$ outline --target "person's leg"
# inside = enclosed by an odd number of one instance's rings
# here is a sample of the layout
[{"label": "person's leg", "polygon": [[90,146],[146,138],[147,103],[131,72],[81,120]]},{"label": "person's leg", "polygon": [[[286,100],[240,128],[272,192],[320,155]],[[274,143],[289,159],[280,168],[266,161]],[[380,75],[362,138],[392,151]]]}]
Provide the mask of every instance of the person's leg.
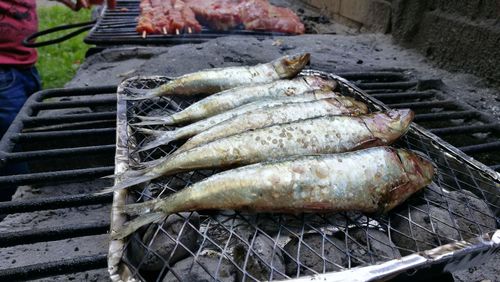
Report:
[{"label": "person's leg", "polygon": [[[40,89],[40,84],[38,74],[35,69],[18,70],[13,68],[0,67],[0,138],[2,137],[24,104],[28,96]],[[0,168],[0,175],[5,175],[22,174],[28,172],[28,168],[26,163],[23,162],[19,163],[9,163],[6,167]],[[17,186],[10,186],[0,188],[0,201],[9,201],[16,190]],[[14,150],[19,151],[22,149],[17,145]]]},{"label": "person's leg", "polygon": [[27,97],[25,91],[25,86],[22,84],[23,78],[19,78],[17,72],[14,68],[10,68],[0,67],[0,138],[2,137],[14,119],[24,103]]}]

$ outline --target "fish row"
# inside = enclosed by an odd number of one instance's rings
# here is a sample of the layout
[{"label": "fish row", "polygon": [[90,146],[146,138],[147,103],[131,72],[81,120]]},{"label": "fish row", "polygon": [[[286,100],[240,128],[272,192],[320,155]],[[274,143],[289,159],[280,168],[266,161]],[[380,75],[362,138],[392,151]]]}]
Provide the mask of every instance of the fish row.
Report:
[{"label": "fish row", "polygon": [[[175,125],[179,127],[169,131],[145,129],[139,130],[154,136],[154,140],[138,150],[148,150],[175,140],[188,139],[180,148],[170,155],[145,164],[147,168],[127,170],[107,192],[129,187],[161,177],[192,170],[221,168],[229,170],[213,175],[166,198],[133,205],[117,207],[117,211],[138,217],[119,230],[112,230],[113,238],[124,238],[141,226],[161,219],[174,212],[213,209],[227,209],[275,212],[324,212],[353,210],[365,212],[386,212],[432,181],[433,169],[432,163],[414,152],[387,147],[408,131],[414,115],[411,110],[394,110],[369,114],[366,105],[352,98],[335,93],[336,82],[316,77],[293,77],[301,70],[296,68],[285,77],[265,75],[268,80],[253,81],[244,78],[253,67],[235,67],[222,70],[233,74],[223,79],[214,75],[221,70],[209,70],[183,76],[162,86],[161,95],[211,93],[226,89],[201,100],[180,112],[164,117],[143,117],[136,126],[155,125]],[[164,91],[178,83],[184,87],[182,91]],[[209,90],[199,85],[218,85]],[[148,93],[147,97],[158,96],[156,91]],[[283,58],[270,63],[282,62]],[[304,54],[295,57],[310,57]]]}]

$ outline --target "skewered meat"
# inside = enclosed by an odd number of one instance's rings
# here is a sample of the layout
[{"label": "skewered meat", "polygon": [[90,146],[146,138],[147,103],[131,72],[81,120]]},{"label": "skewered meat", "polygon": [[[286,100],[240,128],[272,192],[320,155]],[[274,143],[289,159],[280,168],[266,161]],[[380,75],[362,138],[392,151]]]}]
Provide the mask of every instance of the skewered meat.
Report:
[{"label": "skewered meat", "polygon": [[167,0],[163,1],[155,0],[142,0],[140,5],[141,9],[141,15],[138,20],[137,32],[158,33],[201,32],[201,27],[200,22],[214,30],[221,30],[225,31],[242,26],[246,29],[251,30],[264,30],[296,34],[300,34],[304,33],[304,26],[294,12],[287,8],[277,7],[272,5],[266,0],[252,0],[248,1],[238,0],[211,0],[207,1],[191,0]]}]

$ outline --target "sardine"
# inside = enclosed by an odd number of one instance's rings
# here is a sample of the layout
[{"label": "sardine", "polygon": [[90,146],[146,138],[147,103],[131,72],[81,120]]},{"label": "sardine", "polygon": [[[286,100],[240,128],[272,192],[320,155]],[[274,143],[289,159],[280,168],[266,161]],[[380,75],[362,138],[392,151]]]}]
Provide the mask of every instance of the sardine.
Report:
[{"label": "sardine", "polygon": [[370,147],[385,145],[392,143],[407,131],[414,116],[412,110],[393,110],[383,113],[377,113],[358,117],[342,116],[334,116],[315,118],[277,125],[245,132],[212,141],[186,151],[159,159],[152,166],[142,170],[130,170],[119,177],[120,181],[107,191],[117,190],[152,180],[162,176],[166,176],[181,172],[199,169],[224,168],[239,166],[271,160],[276,160],[291,156],[314,154],[340,153]]},{"label": "sardine", "polygon": [[368,113],[368,109],[365,104],[349,97],[335,97],[315,101],[298,103],[292,103],[266,108],[264,108],[241,115],[235,117],[218,124],[192,137],[178,149],[174,153],[178,153],[215,140],[247,131],[262,128],[273,125],[324,116],[347,115],[356,116]]},{"label": "sardine", "polygon": [[184,211],[213,210],[247,210],[259,212],[282,212],[287,213],[356,211],[368,213],[387,212],[403,202],[412,194],[431,183],[434,172],[433,163],[410,151],[388,147],[377,147],[353,152],[329,155],[303,156],[275,162],[255,164],[218,173],[167,197],[146,202],[117,207],[117,211],[130,215],[140,215],[118,230],[112,230],[111,234],[114,239],[124,238],[142,226],[153,222],[162,220],[169,214]]},{"label": "sardine", "polygon": [[[239,86],[271,82],[276,80],[295,77],[309,62],[310,58],[310,53],[303,53],[290,56],[284,56],[268,63],[260,64],[252,66],[240,66],[221,68],[208,69],[183,75],[172,80],[154,89],[152,89],[141,95],[128,96],[124,99],[133,100],[138,100],[169,95],[182,95],[211,94]],[[141,94],[140,90],[128,88],[129,92],[134,92]]]},{"label": "sardine", "polygon": [[[139,151],[143,151],[151,149],[161,145],[167,144],[172,141],[189,138],[229,119],[240,115],[260,109],[274,106],[283,105],[288,103],[305,102],[317,100],[325,98],[337,97],[340,95],[329,91],[311,91],[298,96],[291,96],[277,97],[273,99],[268,99],[260,100],[243,105],[239,107],[185,126],[168,131],[143,129],[139,128],[137,129],[146,134],[151,134],[156,138],[144,145]],[[155,124],[153,120],[148,124]]]},{"label": "sardine", "polygon": [[311,76],[304,76],[289,80],[280,80],[269,83],[249,86],[243,86],[223,91],[205,98],[176,113],[169,116],[159,117],[146,117],[138,116],[146,125],[148,121],[160,121],[164,125],[171,125],[180,124],[197,121],[238,107],[251,102],[262,99],[275,97],[292,96],[301,94],[315,90],[333,90],[336,86],[336,82],[332,80],[326,80],[319,77]]}]

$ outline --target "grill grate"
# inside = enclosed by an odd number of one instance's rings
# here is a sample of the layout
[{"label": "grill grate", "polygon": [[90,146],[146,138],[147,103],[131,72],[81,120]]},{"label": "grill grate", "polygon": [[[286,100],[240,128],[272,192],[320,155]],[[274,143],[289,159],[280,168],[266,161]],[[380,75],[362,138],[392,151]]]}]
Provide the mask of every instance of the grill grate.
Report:
[{"label": "grill grate", "polygon": [[139,0],[119,0],[115,9],[111,10],[104,8],[101,17],[84,40],[87,44],[105,45],[128,44],[165,44],[170,45],[192,43],[202,43],[214,38],[230,35],[250,35],[260,39],[268,38],[274,36],[282,36],[288,34],[274,32],[256,31],[252,31],[241,29],[237,29],[225,32],[221,31],[214,31],[204,27],[200,33],[173,35],[154,34],[148,35],[144,39],[136,32],[137,18],[140,15]]},{"label": "grill grate", "polygon": [[[53,90],[43,91],[32,95],[9,130],[0,142],[0,169],[15,163],[26,162],[35,165],[32,171],[18,175],[7,174],[0,177],[0,190],[8,184],[16,185],[32,185],[43,188],[51,183],[63,182],[68,184],[81,182],[90,178],[89,185],[95,186],[97,190],[109,186],[109,182],[96,182],[97,177],[113,174],[113,148],[115,141],[116,97],[103,94],[116,92],[116,86],[108,87],[91,87]],[[340,75],[356,82],[374,97],[386,103],[398,103],[416,101],[436,101],[445,99],[445,94],[436,86],[429,87],[426,81],[419,81],[398,70],[383,70],[379,71],[340,73]],[[428,127],[434,133],[454,144],[456,136],[467,136],[473,138],[472,133],[479,132],[498,137],[498,122],[484,114],[457,103],[464,109],[447,112],[417,113],[418,124],[425,126],[434,125],[426,121],[441,121],[438,127]],[[52,277],[59,274],[80,272],[95,269],[103,270],[106,266],[106,254],[98,254],[67,259],[58,258],[46,262],[17,267],[15,264],[0,270],[0,280],[11,281],[44,277]],[[42,197],[16,201],[0,202],[0,214],[26,214],[65,208],[77,208],[90,205],[111,203],[111,195],[97,196],[89,194]],[[81,154],[75,154],[68,158],[58,158],[56,153],[52,153],[55,143],[58,149],[106,146],[106,150],[91,149],[84,154],[91,152],[100,160],[93,163]],[[2,237],[1,241],[6,245],[25,249],[29,247],[24,240],[27,233],[12,239],[10,235]],[[82,236],[71,226],[55,226],[50,232],[61,232],[67,238],[72,239]],[[226,215],[221,219],[213,220],[211,226],[227,226],[233,218],[239,218],[247,216],[243,215]],[[423,200],[431,205],[442,202],[443,198],[440,193],[428,193]],[[475,158],[498,170],[500,166],[498,161],[482,158],[481,154],[472,154]],[[33,242],[53,242],[57,237],[38,237],[38,231],[48,232],[34,228]],[[471,183],[471,179],[464,176],[457,180],[461,188],[469,188],[477,184]],[[74,111],[63,113],[57,111],[87,107],[93,110],[86,113]],[[69,159],[83,163],[77,168],[70,168],[64,164]],[[464,124],[450,124],[449,116],[465,120]],[[247,241],[257,245],[260,240],[258,235],[257,240],[249,237]],[[105,233],[104,223],[99,230],[83,232]],[[0,253],[11,251],[11,247],[0,247]],[[301,221],[307,219],[292,217],[299,226]],[[36,163],[46,158],[42,169]],[[481,198],[492,197],[485,190]],[[205,176],[194,174],[192,181]],[[95,228],[90,226],[84,226],[89,222],[81,222],[84,228]],[[286,233],[295,232],[293,229],[281,231]],[[57,114],[59,118],[47,118]],[[24,147],[22,151],[18,149],[19,144]],[[72,116],[72,121],[63,117]],[[479,119],[479,124],[475,125],[475,119]],[[387,223],[393,223],[393,219],[388,219]],[[102,140],[100,144],[91,141]],[[499,152],[491,150],[491,155]],[[476,193],[483,193],[479,190],[472,191]],[[465,146],[475,144],[466,142]],[[404,84],[396,84],[402,82],[412,82]],[[95,244],[89,241],[86,245]],[[454,203],[449,199],[448,204]],[[453,176],[451,170],[448,175]],[[415,210],[414,205],[409,208]]]},{"label": "grill grate", "polygon": [[[7,193],[6,188],[32,184],[37,189],[54,189],[69,188],[72,184],[90,180],[87,185],[92,185],[97,191],[111,185],[111,180],[104,181],[95,179],[113,173],[113,161],[115,145],[116,101],[116,86],[49,90],[35,93],[28,100],[0,143],[0,171],[12,165],[26,165],[29,169],[13,174],[12,172],[0,174],[0,193]],[[74,222],[30,229],[1,232],[0,239],[0,252],[2,260],[19,255],[30,249],[31,244],[47,243],[64,245],[66,241],[85,236],[106,234],[109,229],[109,221],[98,222]],[[106,255],[102,253],[91,253],[77,252],[43,262],[19,266],[22,261],[18,258],[16,263],[0,268],[0,281],[14,281],[101,269],[106,268]],[[12,200],[0,203],[0,215],[26,215],[26,218],[37,218],[41,213],[61,209],[78,209],[94,205],[107,205],[113,200],[111,195],[96,196],[90,193],[75,194]],[[35,257],[43,258],[49,255],[41,251]],[[65,185],[57,187],[52,185],[63,182]]]},{"label": "grill grate", "polygon": [[[394,210],[387,216],[368,216],[357,213],[288,215],[280,214],[260,214],[228,211],[224,212],[195,212],[172,215],[163,223],[155,224],[136,233],[126,243],[122,259],[131,270],[131,275],[149,281],[191,280],[203,277],[225,281],[237,278],[251,281],[294,278],[304,275],[322,273],[369,265],[417,252],[427,250],[458,240],[468,239],[496,229],[498,222],[500,199],[498,195],[498,175],[491,171],[487,173],[448,155],[443,148],[436,145],[436,141],[413,128],[396,146],[404,147],[421,151],[436,163],[438,170],[434,185],[415,195],[406,203]],[[140,201],[163,197],[217,172],[212,170],[184,173],[154,181],[137,191],[131,192],[128,201]],[[195,101],[174,97],[136,102],[127,102],[126,122],[137,122],[135,115],[159,115],[178,110],[174,104],[184,108]],[[171,144],[146,152],[137,153],[134,148],[139,148],[149,138],[129,127],[122,127],[129,164],[136,167],[141,161],[150,161],[169,154],[175,150],[179,144]],[[360,83],[364,88],[381,89],[408,89],[418,86],[416,81],[389,83],[384,82]],[[126,81],[124,87],[147,89],[156,87],[167,79],[160,77],[156,79],[134,79]],[[342,86],[343,94],[364,98],[347,86]],[[372,110],[381,109],[375,105]],[[358,73],[353,76],[364,77]],[[421,95],[415,93],[403,95]],[[385,74],[378,74],[385,78]]]},{"label": "grill grate", "polygon": [[452,99],[441,90],[442,83],[438,80],[420,80],[403,75],[403,72],[388,71],[388,72],[345,73],[340,76],[352,81],[369,94],[392,108],[410,108],[416,112],[415,122],[424,127],[467,154],[472,156],[496,171],[500,171],[500,126],[500,122],[493,117],[478,111],[466,103]]}]

